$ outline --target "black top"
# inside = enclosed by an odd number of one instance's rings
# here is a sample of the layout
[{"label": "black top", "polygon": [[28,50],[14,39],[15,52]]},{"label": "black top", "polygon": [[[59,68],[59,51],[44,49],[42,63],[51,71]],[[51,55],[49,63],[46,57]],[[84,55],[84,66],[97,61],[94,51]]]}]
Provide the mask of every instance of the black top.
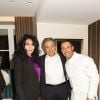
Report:
[{"label": "black top", "polygon": [[35,69],[32,63],[27,60],[24,60],[24,61],[19,57],[15,57],[14,62],[14,69],[15,67],[14,72],[15,84],[16,92],[16,96],[15,100],[39,100],[36,98],[38,98],[40,93],[40,89],[38,77]]}]

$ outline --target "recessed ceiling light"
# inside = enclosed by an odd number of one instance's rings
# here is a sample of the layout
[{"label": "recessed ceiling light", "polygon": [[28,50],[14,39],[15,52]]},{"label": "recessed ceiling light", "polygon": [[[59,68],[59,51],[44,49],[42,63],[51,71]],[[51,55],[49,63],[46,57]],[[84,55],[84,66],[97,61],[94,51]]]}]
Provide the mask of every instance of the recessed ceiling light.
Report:
[{"label": "recessed ceiling light", "polygon": [[15,1],[11,0],[10,3],[15,3],[13,2]]},{"label": "recessed ceiling light", "polygon": [[28,0],[27,4],[31,4],[33,2],[29,1]]}]

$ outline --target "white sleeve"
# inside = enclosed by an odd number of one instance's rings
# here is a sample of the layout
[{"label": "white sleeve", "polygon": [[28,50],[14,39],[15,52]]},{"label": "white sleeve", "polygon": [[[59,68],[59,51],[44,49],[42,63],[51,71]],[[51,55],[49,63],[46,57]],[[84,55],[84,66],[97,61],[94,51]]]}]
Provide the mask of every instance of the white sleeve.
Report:
[{"label": "white sleeve", "polygon": [[89,61],[87,69],[87,74],[89,78],[89,83],[90,85],[89,86],[88,97],[91,98],[97,97],[97,92],[99,80],[99,76],[96,65],[93,60],[93,59],[90,58]]},{"label": "white sleeve", "polygon": [[5,81],[6,85],[10,84],[10,77],[8,73],[6,71],[2,70],[1,71]]}]

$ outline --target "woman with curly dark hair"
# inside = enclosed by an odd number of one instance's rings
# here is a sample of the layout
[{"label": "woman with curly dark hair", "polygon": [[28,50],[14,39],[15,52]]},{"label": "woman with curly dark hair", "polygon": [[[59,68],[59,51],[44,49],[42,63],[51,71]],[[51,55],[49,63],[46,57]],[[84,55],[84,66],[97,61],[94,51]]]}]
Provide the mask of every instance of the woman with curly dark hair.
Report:
[{"label": "woman with curly dark hair", "polygon": [[24,35],[21,39],[18,44],[17,49],[14,54],[13,60],[14,64],[14,73],[15,83],[16,95],[15,100],[38,100],[38,99],[40,92],[39,79],[40,81],[40,68],[38,62],[38,58],[39,52],[38,48],[39,44],[37,38],[35,36],[31,35]]}]

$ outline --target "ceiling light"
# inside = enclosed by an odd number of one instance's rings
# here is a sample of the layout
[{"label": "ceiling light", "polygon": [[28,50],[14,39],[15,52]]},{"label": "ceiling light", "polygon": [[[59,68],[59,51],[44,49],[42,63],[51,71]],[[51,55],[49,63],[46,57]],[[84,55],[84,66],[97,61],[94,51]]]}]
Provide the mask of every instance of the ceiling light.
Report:
[{"label": "ceiling light", "polygon": [[31,4],[33,2],[29,1],[28,0],[27,4]]},{"label": "ceiling light", "polygon": [[11,0],[10,3],[15,3],[13,2],[15,1]]}]

